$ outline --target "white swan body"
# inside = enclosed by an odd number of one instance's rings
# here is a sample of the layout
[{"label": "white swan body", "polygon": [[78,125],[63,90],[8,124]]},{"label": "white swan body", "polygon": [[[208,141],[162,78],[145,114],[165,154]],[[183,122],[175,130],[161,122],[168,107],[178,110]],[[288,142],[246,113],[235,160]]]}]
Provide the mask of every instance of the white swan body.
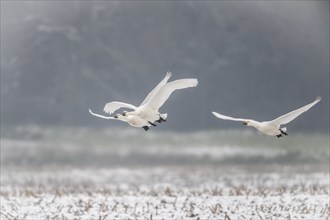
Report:
[{"label": "white swan body", "polygon": [[[106,104],[103,110],[104,112],[110,114],[110,115],[120,108],[127,108],[135,110],[139,107],[134,106],[134,105],[122,102],[114,101],[113,101]],[[140,106],[141,106],[147,103],[162,86],[165,85],[168,80],[172,75],[172,73],[171,72],[167,72],[166,75],[163,80],[159,82],[159,83],[147,96],[141,104]]]},{"label": "white swan body", "polygon": [[228,116],[223,115],[216,112],[212,112],[216,117],[224,120],[241,121],[242,121],[244,125],[251,126],[255,128],[261,132],[267,135],[280,137],[283,135],[287,135],[286,130],[286,128],[281,128],[281,126],[290,122],[304,112],[308,110],[316,104],[321,100],[321,97],[316,97],[316,98],[313,102],[293,111],[290,112],[275,119],[271,121],[268,121],[260,122],[250,119],[235,118]]},{"label": "white swan body", "polygon": [[165,102],[174,91],[177,90],[192,87],[196,87],[198,83],[198,79],[179,79],[181,80],[176,80],[169,83],[167,83],[160,88],[159,89],[148,102],[131,112],[127,112],[126,115],[138,115],[143,118],[147,119],[149,121],[153,122],[157,121],[161,119],[165,120],[167,116],[167,114],[162,114],[162,116],[159,112],[159,109]]},{"label": "white swan body", "polygon": [[127,108],[132,109],[135,111],[128,112],[124,112],[123,116],[128,115],[135,115],[140,117],[152,123],[156,121],[159,122],[163,121],[167,118],[167,114],[163,114],[159,113],[159,108],[162,106],[172,93],[176,90],[182,89],[190,87],[196,87],[198,83],[198,79],[183,79],[177,80],[167,83],[168,79],[171,77],[171,73],[168,71],[165,77],[148,95],[139,107],[127,103],[119,102],[110,102],[106,104],[104,108],[104,112],[111,114],[120,108]]},{"label": "white swan body", "polygon": [[90,108],[89,110],[90,114],[95,115],[93,116],[99,117],[104,119],[119,120],[125,122],[126,122],[130,125],[134,127],[145,128],[143,129],[147,131],[151,125],[149,122],[142,118],[138,116],[134,115],[124,116],[120,114],[118,114],[114,117],[110,117],[97,114],[92,112]]}]

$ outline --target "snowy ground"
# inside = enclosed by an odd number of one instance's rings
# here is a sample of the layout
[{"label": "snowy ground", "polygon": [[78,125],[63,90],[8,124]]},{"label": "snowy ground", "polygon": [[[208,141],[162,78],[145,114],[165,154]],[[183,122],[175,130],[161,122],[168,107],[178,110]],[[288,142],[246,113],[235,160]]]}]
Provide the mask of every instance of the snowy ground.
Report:
[{"label": "snowy ground", "polygon": [[175,135],[171,134],[138,133],[122,132],[109,135],[106,131],[100,136],[86,136],[83,130],[78,136],[59,133],[52,131],[37,132],[39,137],[19,133],[20,138],[16,138],[17,133],[1,135],[1,219],[125,219],[269,219],[330,219],[329,192],[329,137],[319,135],[307,137],[299,135],[280,140],[261,137],[248,133],[232,133],[214,132],[210,134],[200,133]]},{"label": "snowy ground", "polygon": [[172,167],[171,169],[167,168],[108,169],[86,170],[58,170],[34,172],[13,172],[2,175],[3,185],[1,191],[1,213],[3,219],[227,219],[278,219],[329,219],[330,214],[329,201],[329,175],[324,173],[311,173],[299,174],[288,171],[290,173],[266,173],[252,174],[247,171],[233,170],[229,173],[215,167],[197,167],[182,168]]}]

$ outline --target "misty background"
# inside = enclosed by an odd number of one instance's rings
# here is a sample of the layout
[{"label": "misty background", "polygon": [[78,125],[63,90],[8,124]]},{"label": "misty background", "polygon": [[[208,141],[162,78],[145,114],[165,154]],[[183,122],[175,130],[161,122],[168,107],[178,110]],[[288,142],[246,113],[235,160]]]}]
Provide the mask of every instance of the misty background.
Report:
[{"label": "misty background", "polygon": [[260,121],[273,119],[281,115],[313,101],[316,96],[322,96],[322,101],[288,126],[290,130],[329,133],[329,1],[323,1],[196,1],[157,1],[108,1],[1,1],[1,128],[22,125],[108,127],[112,128],[129,126],[121,122],[102,120],[89,115],[88,108],[100,114],[106,102],[113,101],[121,101],[139,105],[148,93],[165,75],[168,70],[174,74],[170,80],[182,78],[199,78],[198,88],[191,88],[175,92],[159,111],[169,114],[168,121],[153,129],[162,130],[191,131],[226,128],[241,128],[240,124],[218,120],[210,112],[217,111],[227,115],[252,118]]},{"label": "misty background", "polygon": [[[259,217],[265,219],[321,219],[329,216],[329,136],[329,1],[79,1],[1,0],[1,74],[0,193],[1,206],[0,219],[81,219],[230,219]],[[168,114],[167,122],[151,128],[148,132],[119,121],[100,119],[89,114],[88,108],[101,115],[106,102],[120,101],[139,105],[165,75],[167,71],[173,72],[170,81],[183,78],[198,78],[199,86],[174,92],[159,111]],[[323,100],[287,126],[289,135],[283,138],[271,137],[238,123],[217,119],[210,112],[215,111],[231,116],[259,120],[270,120],[312,102],[318,95]]]}]

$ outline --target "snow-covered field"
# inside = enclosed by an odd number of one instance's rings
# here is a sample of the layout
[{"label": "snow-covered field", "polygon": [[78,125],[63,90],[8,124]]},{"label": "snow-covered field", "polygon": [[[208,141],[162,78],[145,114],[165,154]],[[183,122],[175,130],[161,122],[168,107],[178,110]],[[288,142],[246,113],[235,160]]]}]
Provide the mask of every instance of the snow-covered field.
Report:
[{"label": "snow-covered field", "polygon": [[78,134],[70,131],[40,130],[29,129],[29,132],[17,130],[2,134],[1,145],[1,219],[127,219],[294,219],[330,219],[329,192],[329,137],[325,135],[292,135],[285,139],[266,138],[252,133],[214,131],[216,132],[183,134],[132,132],[97,131],[98,135],[88,130],[80,130]]},{"label": "snow-covered field", "polygon": [[329,175],[324,173],[295,174],[271,173],[254,174],[233,169],[231,174],[215,167],[193,167],[181,168],[173,167],[169,168],[106,169],[91,169],[58,170],[35,172],[12,172],[2,176],[3,185],[1,191],[1,209],[2,219],[252,219],[328,219],[330,214],[329,201]]}]

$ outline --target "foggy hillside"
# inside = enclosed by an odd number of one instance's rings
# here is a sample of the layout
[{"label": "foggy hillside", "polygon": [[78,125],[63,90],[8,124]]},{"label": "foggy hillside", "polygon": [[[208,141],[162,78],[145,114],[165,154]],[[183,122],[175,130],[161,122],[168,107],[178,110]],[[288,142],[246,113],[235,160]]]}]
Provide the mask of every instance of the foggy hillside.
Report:
[{"label": "foggy hillside", "polygon": [[171,80],[188,77],[195,77],[199,79],[198,87],[175,92],[160,110],[169,113],[168,122],[158,128],[163,129],[192,130],[241,127],[239,124],[216,120],[210,111],[218,111],[232,116],[249,117],[262,121],[274,118],[311,102],[318,94],[324,98],[321,102],[289,126],[299,130],[329,132],[329,3],[325,1],[284,2],[280,1],[267,2],[253,1],[190,2],[186,1],[177,2],[169,1],[156,2],[146,1],[137,2],[75,1],[52,1],[44,2],[36,1],[12,2],[1,2],[1,125],[33,124],[50,125],[117,126],[124,125],[119,122],[102,121],[88,114],[89,107],[96,112],[101,112],[105,103],[111,101],[123,101],[138,105],[148,93],[165,75],[167,70],[173,73]]}]

